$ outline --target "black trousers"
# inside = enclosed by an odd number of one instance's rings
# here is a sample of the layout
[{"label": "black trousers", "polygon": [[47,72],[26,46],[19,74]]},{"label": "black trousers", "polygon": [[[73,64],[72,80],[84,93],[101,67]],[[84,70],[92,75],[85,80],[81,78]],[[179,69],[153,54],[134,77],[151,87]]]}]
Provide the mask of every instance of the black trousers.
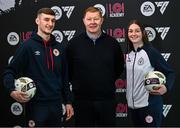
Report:
[{"label": "black trousers", "polygon": [[156,106],[155,104],[152,108],[152,105],[151,107],[149,106],[141,108],[135,109],[130,109],[133,125],[137,127],[160,127],[162,120],[162,106],[158,105]]},{"label": "black trousers", "polygon": [[55,127],[53,126],[60,127],[62,124],[61,118],[62,116],[62,104],[59,102],[55,102],[51,103],[47,102],[48,103],[28,103],[26,106],[26,111],[25,115],[26,117],[26,126],[28,126],[33,127],[31,126],[38,127]]},{"label": "black trousers", "polygon": [[76,100],[78,99],[74,100],[74,105],[73,103],[74,110],[75,124],[77,127],[86,126],[90,127],[99,126],[105,127],[107,126],[111,127],[115,126],[116,119],[115,117],[115,113],[116,105],[115,100],[100,100],[96,101],[82,100]]}]

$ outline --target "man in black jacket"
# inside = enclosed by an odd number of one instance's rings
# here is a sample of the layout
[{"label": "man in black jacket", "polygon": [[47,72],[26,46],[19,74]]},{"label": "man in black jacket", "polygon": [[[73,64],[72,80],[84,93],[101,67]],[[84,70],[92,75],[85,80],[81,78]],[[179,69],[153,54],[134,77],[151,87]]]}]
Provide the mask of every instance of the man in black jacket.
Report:
[{"label": "man in black jacket", "polygon": [[113,38],[106,34],[102,32],[101,26],[103,22],[103,18],[101,12],[98,8],[90,7],[85,10],[83,20],[86,30],[87,31],[83,33],[69,41],[67,48],[67,54],[69,74],[69,79],[72,84],[72,88],[74,96],[74,100],[73,104],[75,115],[75,126],[115,126],[115,110],[116,106],[115,99],[115,81],[120,75],[123,71],[124,67],[124,58],[119,43]]},{"label": "man in black jacket", "polygon": [[[55,24],[55,14],[53,10],[49,8],[43,8],[38,10],[37,14],[36,23],[38,27],[38,31],[33,33],[30,39],[20,45],[15,54],[11,62],[7,67],[4,73],[4,84],[12,98],[21,103],[26,103],[26,107],[27,125],[35,127],[46,126],[46,127],[55,126],[61,126],[62,108],[62,99],[64,99],[66,105],[67,119],[71,118],[73,111],[71,103],[72,102],[71,93],[68,84],[67,65],[65,57],[64,49],[61,44],[56,41],[54,36],[51,33],[54,28]],[[17,79],[20,75],[22,76],[31,78],[35,82],[37,89],[35,96],[30,100],[26,93],[16,90],[14,83],[14,79]]]}]

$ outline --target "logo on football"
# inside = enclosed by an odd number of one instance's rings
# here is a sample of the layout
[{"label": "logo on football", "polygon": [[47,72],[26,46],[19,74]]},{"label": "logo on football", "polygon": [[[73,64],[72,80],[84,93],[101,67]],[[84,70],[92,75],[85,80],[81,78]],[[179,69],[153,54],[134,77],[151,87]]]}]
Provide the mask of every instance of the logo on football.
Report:
[{"label": "logo on football", "polygon": [[152,71],[148,73],[145,77],[145,82],[144,80],[145,84],[145,88],[149,91],[151,91],[157,89],[161,84],[165,84],[166,82],[166,78],[164,74],[158,71]]},{"label": "logo on football", "polygon": [[19,91],[26,92],[28,96],[30,99],[33,98],[36,92],[36,86],[34,82],[31,78],[25,77],[21,77],[15,80],[15,89]]}]

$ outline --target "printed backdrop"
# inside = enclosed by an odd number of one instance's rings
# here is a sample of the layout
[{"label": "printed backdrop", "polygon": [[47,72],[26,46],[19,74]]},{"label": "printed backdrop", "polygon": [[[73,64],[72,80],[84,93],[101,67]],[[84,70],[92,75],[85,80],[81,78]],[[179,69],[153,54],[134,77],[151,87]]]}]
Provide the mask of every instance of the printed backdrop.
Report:
[{"label": "printed backdrop", "polygon": [[[108,0],[58,0],[0,0],[0,45],[1,49],[0,53],[0,73],[3,73],[5,67],[11,60],[15,51],[19,44],[28,39],[32,32],[32,31],[36,30],[36,25],[34,21],[38,9],[42,7],[50,7],[55,11],[57,23],[53,34],[59,43],[67,43],[70,39],[84,31],[84,27],[82,23],[82,15],[84,9],[90,6],[95,6],[101,9],[105,19],[103,27],[104,32],[105,32],[117,39],[124,52],[126,51],[126,42],[125,44],[126,29],[128,22],[132,19],[137,19],[141,21],[145,24],[149,39],[157,50],[158,48],[168,63],[172,65],[176,72],[176,79],[172,93],[164,95],[163,126],[180,126],[179,118],[180,110],[179,111],[180,105],[178,101],[180,86],[180,67],[180,61],[175,59],[180,58],[179,44],[180,40],[178,31],[180,28],[180,24],[178,16],[178,6],[180,3],[178,0],[171,0],[167,1],[163,0]],[[24,104],[21,104],[13,100],[7,93],[3,85],[2,77],[1,76],[0,85],[0,126],[23,126],[25,119]],[[122,76],[122,78],[116,81],[115,85],[116,87],[117,101],[118,103],[116,109],[117,126],[132,126],[129,113],[127,107],[126,99],[125,95],[126,91],[126,78]],[[71,120],[65,123],[65,126],[73,126],[74,123],[73,118]]]}]

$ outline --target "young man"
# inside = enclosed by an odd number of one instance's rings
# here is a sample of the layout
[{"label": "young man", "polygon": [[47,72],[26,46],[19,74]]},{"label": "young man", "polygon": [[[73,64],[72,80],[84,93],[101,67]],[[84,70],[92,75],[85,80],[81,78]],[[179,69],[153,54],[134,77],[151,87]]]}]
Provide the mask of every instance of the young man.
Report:
[{"label": "young man", "polygon": [[[35,21],[38,27],[37,33],[34,32],[30,38],[30,39],[20,45],[15,54],[11,62],[7,67],[4,73],[4,85],[8,90],[11,97],[17,101],[21,103],[26,103],[26,117],[29,124],[34,125],[34,127],[45,126],[61,126],[62,108],[62,99],[64,99],[66,103],[67,120],[73,115],[73,110],[71,104],[71,93],[69,89],[67,77],[67,72],[68,73],[66,65],[66,61],[63,48],[61,44],[56,41],[54,37],[51,33],[54,28],[55,24],[55,13],[49,8],[43,8],[37,11],[37,17]],[[17,91],[16,92],[13,80],[21,76],[25,76],[33,79],[37,87],[36,93],[33,99],[29,100],[25,92]]]},{"label": "young man", "polygon": [[115,80],[119,77],[122,72],[124,68],[124,58],[120,46],[116,40],[108,35],[102,32],[101,25],[102,27],[103,19],[101,12],[98,8],[90,7],[85,10],[83,20],[86,30],[87,31],[74,38],[68,43],[67,48],[68,70],[69,68],[70,82],[72,83],[72,87],[74,96],[74,101],[75,121],[75,126],[115,126],[115,110],[116,106],[115,99]]}]

